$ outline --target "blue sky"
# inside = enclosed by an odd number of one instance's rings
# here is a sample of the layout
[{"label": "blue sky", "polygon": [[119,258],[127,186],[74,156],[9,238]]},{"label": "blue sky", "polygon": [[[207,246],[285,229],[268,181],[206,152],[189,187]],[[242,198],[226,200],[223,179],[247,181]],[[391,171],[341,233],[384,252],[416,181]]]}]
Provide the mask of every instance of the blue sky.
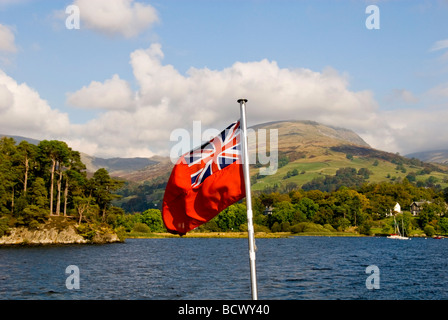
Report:
[{"label": "blue sky", "polygon": [[[76,149],[101,156],[148,156],[167,153],[170,146],[170,132],[177,128],[191,129],[194,121],[202,121],[205,127],[221,128],[239,116],[236,101],[242,94],[249,99],[248,112],[249,124],[279,120],[313,120],[354,130],[375,148],[404,154],[421,150],[446,148],[448,93],[448,1],[367,1],[343,0],[339,1],[191,0],[77,0],[73,1],[23,0],[0,0],[0,116],[0,133],[24,135],[39,139],[48,138],[64,139]],[[69,15],[64,11],[70,4],[80,8],[80,29],[68,30],[64,24]],[[366,29],[366,7],[373,4],[379,8],[379,29]]]}]

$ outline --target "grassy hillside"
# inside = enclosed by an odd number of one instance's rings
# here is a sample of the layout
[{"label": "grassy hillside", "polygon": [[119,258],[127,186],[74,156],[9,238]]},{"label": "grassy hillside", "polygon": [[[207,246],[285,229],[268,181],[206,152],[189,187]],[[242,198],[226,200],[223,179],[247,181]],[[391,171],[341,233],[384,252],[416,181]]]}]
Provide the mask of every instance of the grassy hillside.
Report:
[{"label": "grassy hillside", "polygon": [[[442,187],[448,187],[448,167],[437,164],[428,164],[416,159],[411,159],[395,154],[373,149],[356,134],[348,129],[329,127],[310,121],[285,121],[257,126],[258,129],[278,129],[278,152],[281,164],[287,163],[278,169],[274,175],[264,176],[257,176],[258,168],[252,168],[251,172],[254,191],[261,191],[268,187],[275,185],[281,186],[300,187],[316,178],[335,175],[338,169],[348,167],[355,168],[357,171],[362,168],[368,169],[369,173],[363,181],[367,182],[398,181],[407,177],[417,183],[425,184],[427,183],[438,184]],[[252,152],[257,151],[252,145]]]},{"label": "grassy hillside", "polygon": [[[266,144],[261,143],[249,145],[251,153],[258,153],[257,145],[263,148],[261,152],[266,155],[266,148],[270,152],[270,130],[275,129],[278,134],[278,153],[280,166],[275,174],[266,176],[259,176],[259,165],[251,165],[252,190],[256,192],[266,191],[271,192],[276,185],[275,191],[286,192],[293,188],[299,188],[317,178],[323,178],[327,176],[334,176],[339,169],[348,167],[355,168],[357,172],[363,168],[367,169],[369,174],[362,177],[363,182],[399,181],[407,177],[424,186],[430,184],[435,185],[439,184],[442,188],[448,187],[448,167],[442,165],[424,163],[419,160],[406,158],[396,154],[381,151],[372,148],[355,133],[346,129],[326,126],[312,121],[281,121],[251,127],[256,131],[260,129],[266,129],[267,135]],[[120,203],[126,209],[132,211],[141,211],[145,208],[158,207],[161,203],[163,197],[165,184],[173,167],[169,159],[160,157],[157,164],[151,165],[143,169],[122,174],[121,177],[129,182]]]},{"label": "grassy hillside", "polygon": [[[410,164],[404,164],[400,166],[389,161],[375,158],[354,156],[352,160],[346,159],[346,154],[340,153],[331,153],[333,154],[323,156],[301,159],[290,162],[283,167],[278,169],[276,174],[257,179],[251,189],[261,191],[268,187],[276,184],[285,186],[289,183],[295,183],[299,187],[315,178],[322,177],[326,175],[335,175],[336,171],[341,168],[350,167],[357,169],[366,168],[370,171],[369,178],[365,179],[366,182],[398,181],[406,178],[409,174],[421,172],[423,174],[416,174],[415,180],[424,183],[433,177],[436,184],[440,184],[442,188],[448,187],[448,174],[443,172],[435,171],[428,173],[423,173],[424,167]],[[295,168],[298,172],[298,175],[293,176],[286,178],[288,172],[292,172]],[[251,172],[255,175],[258,169],[253,168]]]}]

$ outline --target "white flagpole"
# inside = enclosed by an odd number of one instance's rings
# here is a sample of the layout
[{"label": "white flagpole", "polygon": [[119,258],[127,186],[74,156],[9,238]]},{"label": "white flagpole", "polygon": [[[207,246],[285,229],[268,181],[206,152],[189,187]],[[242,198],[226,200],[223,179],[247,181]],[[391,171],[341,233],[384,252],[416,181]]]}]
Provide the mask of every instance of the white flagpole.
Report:
[{"label": "white flagpole", "polygon": [[249,161],[248,144],[247,135],[246,112],[246,99],[239,99],[238,102],[240,105],[241,118],[240,122],[241,134],[241,139],[243,155],[242,159],[243,163],[243,169],[245,185],[246,197],[247,214],[248,230],[249,252],[250,266],[251,278],[251,282],[252,300],[258,300],[257,284],[256,273],[256,267],[255,262],[256,258],[255,249],[255,242],[253,222],[253,213],[252,208],[251,189],[250,182]]}]

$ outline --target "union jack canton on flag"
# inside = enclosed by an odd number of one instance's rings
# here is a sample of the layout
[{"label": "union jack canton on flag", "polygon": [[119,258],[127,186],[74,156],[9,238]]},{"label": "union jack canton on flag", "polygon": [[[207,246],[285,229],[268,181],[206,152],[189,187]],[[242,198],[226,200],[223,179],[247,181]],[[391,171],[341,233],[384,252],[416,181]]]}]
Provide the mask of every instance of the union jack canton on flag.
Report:
[{"label": "union jack canton on flag", "polygon": [[237,161],[241,161],[240,124],[238,120],[229,126],[216,137],[199,148],[187,153],[184,158],[192,173],[191,176],[191,186],[195,188],[199,187],[206,178],[232,164]]}]

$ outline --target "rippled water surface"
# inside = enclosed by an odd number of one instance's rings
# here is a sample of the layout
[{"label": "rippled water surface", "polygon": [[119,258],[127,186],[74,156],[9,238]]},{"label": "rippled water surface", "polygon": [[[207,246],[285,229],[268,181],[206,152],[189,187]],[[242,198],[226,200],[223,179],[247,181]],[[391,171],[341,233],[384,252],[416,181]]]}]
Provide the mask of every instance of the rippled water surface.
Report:
[{"label": "rippled water surface", "polygon": [[[170,239],[128,239],[124,244],[27,247],[12,247],[0,248],[0,299],[194,299],[250,299],[250,277],[247,239],[211,239],[174,238]],[[383,238],[315,237],[294,237],[281,239],[256,239],[257,251],[257,274],[259,299],[303,300],[321,299],[448,299],[448,239],[414,239],[406,241]],[[66,286],[66,268],[70,265],[78,266],[80,275],[80,289],[69,290]],[[366,268],[371,265],[377,266],[379,271],[377,282],[379,289],[367,289],[366,280],[371,274],[366,274]]]}]

